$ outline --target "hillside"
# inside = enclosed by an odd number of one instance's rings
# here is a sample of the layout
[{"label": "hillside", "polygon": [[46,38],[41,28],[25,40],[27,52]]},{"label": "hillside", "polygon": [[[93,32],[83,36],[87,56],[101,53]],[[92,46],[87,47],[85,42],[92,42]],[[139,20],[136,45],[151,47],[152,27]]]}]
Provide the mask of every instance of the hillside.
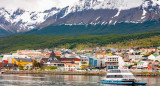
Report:
[{"label": "hillside", "polygon": [[127,41],[127,40],[122,42],[118,42],[113,44],[109,44],[104,47],[113,48],[123,49],[121,48],[125,49],[123,48],[128,49],[129,48],[129,44],[132,48],[140,48],[151,47],[160,46],[160,35],[158,36],[154,36],[147,38],[139,39],[131,41]]},{"label": "hillside", "polygon": [[0,28],[0,37],[8,36],[12,34],[11,33],[5,30]]},{"label": "hillside", "polygon": [[[75,36],[49,36],[31,35],[17,35],[8,37],[0,38],[0,53],[5,53],[16,50],[21,49],[38,49],[53,48],[57,47],[64,48],[69,48],[71,49],[75,48],[79,49],[90,48],[88,47],[93,48],[99,46],[99,47],[103,46],[107,46],[109,44],[121,43],[119,44],[122,45],[129,46],[129,42],[133,39],[133,40],[140,40],[141,45],[142,45],[146,44],[147,41],[144,42],[144,40],[149,39],[153,39],[149,42],[153,43],[151,45],[155,46],[159,46],[160,32],[151,32],[149,33],[141,33],[137,34],[123,35],[93,35]],[[148,45],[144,46],[146,47]],[[140,41],[136,41],[138,42]]]},{"label": "hillside", "polygon": [[115,25],[100,25],[102,24],[94,25],[55,25],[46,27],[42,29],[35,29],[25,33],[23,34],[27,34],[42,35],[96,35],[113,34],[123,34],[140,33],[154,31],[160,31],[160,25],[159,21],[147,21],[149,22],[139,23],[119,23]]}]

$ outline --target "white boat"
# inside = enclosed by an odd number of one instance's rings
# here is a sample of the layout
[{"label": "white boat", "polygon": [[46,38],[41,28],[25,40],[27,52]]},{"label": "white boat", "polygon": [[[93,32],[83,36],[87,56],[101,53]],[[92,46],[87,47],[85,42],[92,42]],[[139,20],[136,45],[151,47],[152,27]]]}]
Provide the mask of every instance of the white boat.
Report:
[{"label": "white boat", "polygon": [[127,85],[145,85],[148,83],[142,82],[137,82],[135,77],[134,76],[128,69],[111,69],[113,70],[108,70],[108,72],[106,76],[102,81],[102,82],[99,83],[102,84],[112,84]]}]

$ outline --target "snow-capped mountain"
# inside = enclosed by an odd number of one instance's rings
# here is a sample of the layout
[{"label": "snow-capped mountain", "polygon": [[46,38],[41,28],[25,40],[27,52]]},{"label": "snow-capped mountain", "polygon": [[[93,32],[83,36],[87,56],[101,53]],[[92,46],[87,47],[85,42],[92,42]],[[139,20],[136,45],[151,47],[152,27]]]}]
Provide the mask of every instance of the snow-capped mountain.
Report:
[{"label": "snow-capped mountain", "polygon": [[80,0],[72,4],[71,4],[63,8],[60,8],[54,7],[50,9],[46,9],[46,10],[41,12],[39,11],[28,11],[21,9],[14,10],[10,10],[3,8],[0,9],[0,28],[1,28],[7,31],[14,32],[22,32],[31,30],[35,28],[43,28],[50,25],[59,25],[63,24],[68,25],[93,24],[93,25],[98,24],[114,24],[122,22],[133,23],[142,23],[146,21],[154,20],[158,20],[160,17],[160,0]]},{"label": "snow-capped mountain", "polygon": [[[154,19],[156,20],[160,18],[159,10],[160,8],[160,1],[158,0],[79,0],[81,1],[77,2],[74,4],[65,8],[55,15],[54,15],[50,18],[48,18],[41,26],[40,24],[40,28],[47,26],[52,23],[52,25],[59,24],[71,25],[88,24],[114,24],[122,22],[133,23],[142,23],[146,21],[154,20]],[[56,21],[54,21],[51,20],[56,19]]]},{"label": "snow-capped mountain", "polygon": [[57,13],[58,13],[60,9],[54,8],[47,10],[43,12],[38,12],[34,11],[34,12],[27,11],[20,9],[15,10],[17,11],[9,10],[4,9],[6,8],[1,8],[0,11],[0,24],[1,28],[2,28],[9,31],[14,32],[21,32],[30,30],[34,28],[38,25],[45,21],[48,17],[52,16]]}]

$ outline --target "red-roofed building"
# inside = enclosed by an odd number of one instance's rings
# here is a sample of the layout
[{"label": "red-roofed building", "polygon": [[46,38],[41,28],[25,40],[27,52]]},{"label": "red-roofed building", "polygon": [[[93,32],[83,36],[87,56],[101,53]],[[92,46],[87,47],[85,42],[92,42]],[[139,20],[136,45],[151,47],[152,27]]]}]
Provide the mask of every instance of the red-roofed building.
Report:
[{"label": "red-roofed building", "polygon": [[8,61],[7,60],[3,60],[3,63],[8,64]]},{"label": "red-roofed building", "polygon": [[61,55],[61,53],[59,52],[55,52],[55,55],[60,57]]},{"label": "red-roofed building", "polygon": [[78,69],[81,69],[81,59],[77,58],[59,58],[59,61],[61,61],[61,63],[65,63],[64,71],[65,70],[66,71],[70,71]]},{"label": "red-roofed building", "polygon": [[75,63],[71,64],[73,63],[65,63],[64,66],[64,70],[67,71],[74,71],[78,69],[79,68],[77,64]]},{"label": "red-roofed building", "polygon": [[0,62],[0,67],[2,67],[2,62]]}]

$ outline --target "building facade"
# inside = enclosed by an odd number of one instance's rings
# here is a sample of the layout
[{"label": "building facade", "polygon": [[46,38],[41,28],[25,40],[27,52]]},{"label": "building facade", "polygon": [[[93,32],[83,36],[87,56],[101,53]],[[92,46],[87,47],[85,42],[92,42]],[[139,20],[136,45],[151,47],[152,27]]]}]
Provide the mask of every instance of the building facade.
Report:
[{"label": "building facade", "polygon": [[106,68],[109,69],[122,69],[124,65],[124,61],[122,57],[118,56],[107,56],[106,61]]}]

